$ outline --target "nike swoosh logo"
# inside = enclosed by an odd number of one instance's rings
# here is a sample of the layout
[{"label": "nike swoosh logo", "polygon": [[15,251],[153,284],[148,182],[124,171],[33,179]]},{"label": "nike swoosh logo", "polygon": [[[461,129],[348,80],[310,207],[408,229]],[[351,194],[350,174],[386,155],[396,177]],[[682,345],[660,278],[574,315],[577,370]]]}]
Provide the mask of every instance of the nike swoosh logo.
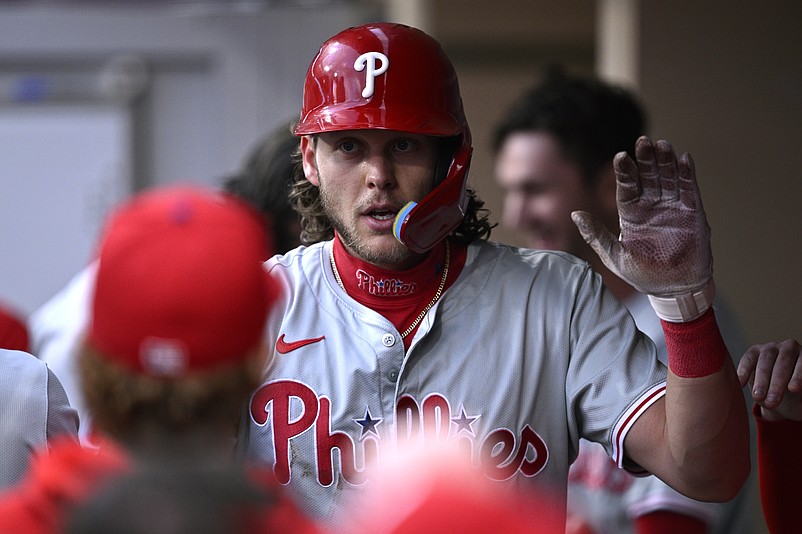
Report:
[{"label": "nike swoosh logo", "polygon": [[324,339],[326,336],[321,336],[317,338],[302,339],[297,341],[289,342],[285,342],[285,335],[282,333],[276,343],[276,351],[282,354],[286,354],[299,348],[316,343]]}]

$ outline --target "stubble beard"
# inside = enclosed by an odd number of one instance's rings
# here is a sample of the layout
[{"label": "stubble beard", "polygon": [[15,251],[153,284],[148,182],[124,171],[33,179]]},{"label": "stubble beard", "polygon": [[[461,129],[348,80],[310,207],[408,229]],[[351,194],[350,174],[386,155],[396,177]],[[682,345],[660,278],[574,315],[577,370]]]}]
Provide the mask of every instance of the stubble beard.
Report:
[{"label": "stubble beard", "polygon": [[[339,235],[345,248],[355,256],[364,261],[372,264],[382,266],[387,265],[404,264],[414,255],[407,247],[393,237],[393,246],[387,247],[377,250],[369,244],[365,238],[359,235],[354,225],[338,216],[336,212],[336,193],[333,195],[329,193],[328,188],[320,187],[319,192],[322,207],[332,226]],[[358,218],[358,208],[353,208],[353,221]],[[372,234],[377,236],[387,234]]]}]

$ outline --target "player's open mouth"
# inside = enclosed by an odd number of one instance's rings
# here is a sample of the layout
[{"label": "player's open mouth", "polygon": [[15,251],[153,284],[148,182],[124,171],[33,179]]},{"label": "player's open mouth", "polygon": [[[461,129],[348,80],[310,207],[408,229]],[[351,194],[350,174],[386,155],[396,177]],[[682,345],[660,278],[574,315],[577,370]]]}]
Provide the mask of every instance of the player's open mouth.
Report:
[{"label": "player's open mouth", "polygon": [[367,213],[367,215],[377,220],[383,221],[388,220],[394,219],[398,211],[390,210],[374,210]]}]

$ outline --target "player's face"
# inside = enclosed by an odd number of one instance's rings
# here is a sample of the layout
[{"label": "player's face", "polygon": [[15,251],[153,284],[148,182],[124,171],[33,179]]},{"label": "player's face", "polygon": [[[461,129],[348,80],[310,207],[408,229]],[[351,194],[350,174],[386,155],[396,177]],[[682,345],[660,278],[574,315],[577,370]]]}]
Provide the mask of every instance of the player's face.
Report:
[{"label": "player's face", "polygon": [[352,130],[319,134],[316,142],[310,137],[303,138],[301,146],[305,173],[309,181],[320,188],[320,198],[325,211],[350,253],[366,261],[387,269],[403,269],[414,265],[422,257],[413,253],[394,237],[392,229],[396,214],[409,201],[419,201],[432,189],[438,142],[432,137],[386,130]]},{"label": "player's face", "polygon": [[571,212],[577,210],[593,211],[592,191],[584,183],[580,167],[562,156],[556,139],[549,134],[541,132],[518,132],[509,136],[500,148],[495,164],[496,181],[505,190],[502,224],[518,231],[526,238],[526,245],[532,248],[566,251],[581,256],[586,245],[570,216]]}]

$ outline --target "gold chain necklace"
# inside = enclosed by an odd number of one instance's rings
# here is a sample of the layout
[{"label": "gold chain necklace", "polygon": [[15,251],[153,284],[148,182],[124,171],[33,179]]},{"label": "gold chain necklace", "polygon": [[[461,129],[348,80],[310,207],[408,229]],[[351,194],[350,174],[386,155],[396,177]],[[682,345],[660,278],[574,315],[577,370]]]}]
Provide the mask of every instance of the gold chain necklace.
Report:
[{"label": "gold chain necklace", "polygon": [[[413,321],[405,331],[401,335],[402,340],[411,333],[441,296],[447,279],[450,262],[450,249],[448,241],[446,239],[445,262],[442,276],[437,290],[433,298]],[[333,243],[329,253],[330,261],[336,281],[341,288],[346,291],[337,268],[334,256],[334,248]]]}]

